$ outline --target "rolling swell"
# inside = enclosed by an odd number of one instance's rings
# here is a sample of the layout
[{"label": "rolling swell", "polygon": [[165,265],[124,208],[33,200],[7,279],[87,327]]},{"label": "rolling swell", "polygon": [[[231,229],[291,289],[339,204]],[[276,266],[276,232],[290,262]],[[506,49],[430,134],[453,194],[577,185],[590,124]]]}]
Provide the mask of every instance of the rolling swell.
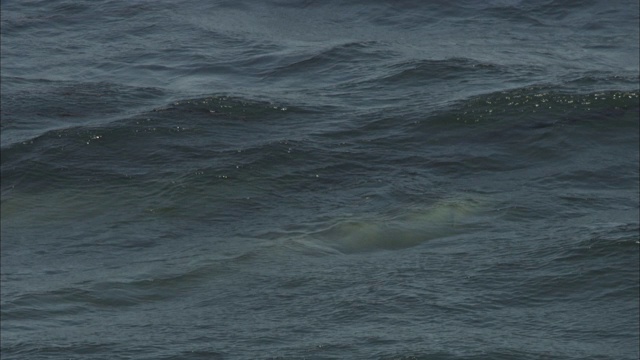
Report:
[{"label": "rolling swell", "polygon": [[[16,77],[5,80],[22,85],[23,90],[11,93],[2,97],[2,149],[31,139],[41,135],[43,130],[48,131],[77,127],[89,126],[103,123],[105,118],[113,120],[138,112],[158,100],[165,96],[165,92],[158,88],[125,86],[106,82],[94,83],[63,81],[57,81]],[[29,118],[28,122],[23,122],[22,118]],[[33,128],[37,123],[38,129]]]},{"label": "rolling swell", "polygon": [[[435,115],[423,118],[419,108],[402,108],[395,117],[390,110],[370,112],[348,122],[324,124],[322,132],[318,130],[316,109],[222,96],[179,101],[148,113],[100,127],[77,127],[53,131],[2,150],[5,183],[25,187],[57,186],[69,181],[85,185],[150,178],[162,173],[189,188],[190,183],[204,185],[195,174],[208,173],[215,184],[222,179],[247,182],[266,177],[290,184],[322,173],[328,182],[335,175],[344,180],[348,168],[357,178],[386,168],[389,159],[404,166],[403,171],[414,165],[442,170],[450,166],[452,173],[464,174],[463,169],[475,166],[491,171],[512,168],[547,160],[549,156],[562,156],[585,145],[580,134],[595,130],[613,132],[607,143],[613,144],[628,130],[637,129],[638,91],[609,91],[586,94],[573,94],[539,86],[506,91],[474,97],[445,108]],[[463,140],[468,152],[440,147]],[[162,169],[167,160],[178,164],[178,172]],[[511,161],[513,151],[526,156],[521,163]],[[323,164],[330,158],[343,162],[328,168]],[[391,153],[384,147],[393,142],[397,144]],[[373,154],[386,152],[379,162]],[[264,140],[265,132],[277,140]],[[570,138],[562,135],[570,130],[573,134]],[[424,173],[424,168],[415,168],[416,173]],[[454,154],[460,160],[448,161]]]}]

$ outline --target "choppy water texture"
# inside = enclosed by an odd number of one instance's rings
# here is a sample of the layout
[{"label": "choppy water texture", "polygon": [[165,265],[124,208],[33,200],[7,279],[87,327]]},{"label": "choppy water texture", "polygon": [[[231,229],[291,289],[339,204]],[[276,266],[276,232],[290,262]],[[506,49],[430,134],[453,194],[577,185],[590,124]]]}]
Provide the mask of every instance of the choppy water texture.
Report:
[{"label": "choppy water texture", "polygon": [[639,342],[639,71],[639,9],[636,1],[232,1],[1,1],[1,123],[2,127],[1,240],[1,356],[8,359],[637,359]]}]

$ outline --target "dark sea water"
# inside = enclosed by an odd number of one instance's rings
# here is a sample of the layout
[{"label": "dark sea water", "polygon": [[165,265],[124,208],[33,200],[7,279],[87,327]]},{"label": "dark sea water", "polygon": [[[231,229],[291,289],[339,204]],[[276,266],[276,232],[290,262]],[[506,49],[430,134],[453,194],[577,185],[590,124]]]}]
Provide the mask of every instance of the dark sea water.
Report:
[{"label": "dark sea water", "polygon": [[637,359],[639,354],[639,3],[635,1],[513,1],[311,1],[280,0],[250,1],[132,1],[1,1],[1,359]]}]

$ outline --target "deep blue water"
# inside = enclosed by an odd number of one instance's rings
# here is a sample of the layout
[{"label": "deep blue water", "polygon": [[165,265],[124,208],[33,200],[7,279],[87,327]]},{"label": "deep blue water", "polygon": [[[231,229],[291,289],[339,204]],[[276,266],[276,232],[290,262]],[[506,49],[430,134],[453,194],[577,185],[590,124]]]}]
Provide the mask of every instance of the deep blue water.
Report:
[{"label": "deep blue water", "polygon": [[1,301],[0,354],[3,359],[635,359],[639,356],[639,113],[639,4],[635,1],[192,1],[1,1]]}]

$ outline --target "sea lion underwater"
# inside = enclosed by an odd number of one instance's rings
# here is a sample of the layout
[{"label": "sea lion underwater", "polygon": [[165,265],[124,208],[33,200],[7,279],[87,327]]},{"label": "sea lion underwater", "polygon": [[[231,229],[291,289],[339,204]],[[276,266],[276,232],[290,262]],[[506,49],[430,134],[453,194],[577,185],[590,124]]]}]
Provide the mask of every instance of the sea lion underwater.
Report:
[{"label": "sea lion underwater", "polygon": [[337,219],[327,227],[289,239],[289,247],[303,247],[320,252],[346,254],[385,250],[396,250],[416,246],[421,244],[428,240],[450,236],[470,231],[478,221],[486,202],[478,198],[459,198],[439,201],[427,207],[408,209],[400,215],[378,218],[345,218]]}]

